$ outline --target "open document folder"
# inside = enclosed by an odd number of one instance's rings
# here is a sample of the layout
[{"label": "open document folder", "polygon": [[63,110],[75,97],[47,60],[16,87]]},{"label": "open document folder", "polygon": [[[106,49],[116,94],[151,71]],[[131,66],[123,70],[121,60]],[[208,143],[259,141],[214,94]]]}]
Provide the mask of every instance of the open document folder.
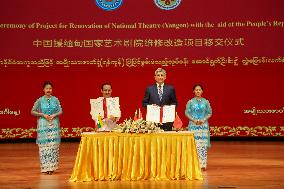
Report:
[{"label": "open document folder", "polygon": [[174,122],[175,118],[175,105],[166,105],[162,107],[155,105],[147,105],[147,108],[146,121],[149,121],[157,123],[161,123]]}]

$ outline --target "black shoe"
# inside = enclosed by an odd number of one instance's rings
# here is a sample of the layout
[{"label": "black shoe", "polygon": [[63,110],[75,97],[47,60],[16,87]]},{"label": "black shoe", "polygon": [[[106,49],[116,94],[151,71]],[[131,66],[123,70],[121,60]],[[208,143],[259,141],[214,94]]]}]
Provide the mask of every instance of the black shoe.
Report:
[{"label": "black shoe", "polygon": [[49,175],[52,175],[53,173],[53,171],[47,171],[48,176]]}]

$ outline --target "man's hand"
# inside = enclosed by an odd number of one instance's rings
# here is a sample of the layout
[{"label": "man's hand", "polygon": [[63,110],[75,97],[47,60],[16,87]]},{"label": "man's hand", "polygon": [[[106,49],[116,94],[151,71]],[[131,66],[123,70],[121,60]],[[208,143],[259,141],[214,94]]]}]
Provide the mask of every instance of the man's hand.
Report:
[{"label": "man's hand", "polygon": [[111,121],[116,122],[116,117],[115,117],[111,115],[110,114],[109,118]]}]

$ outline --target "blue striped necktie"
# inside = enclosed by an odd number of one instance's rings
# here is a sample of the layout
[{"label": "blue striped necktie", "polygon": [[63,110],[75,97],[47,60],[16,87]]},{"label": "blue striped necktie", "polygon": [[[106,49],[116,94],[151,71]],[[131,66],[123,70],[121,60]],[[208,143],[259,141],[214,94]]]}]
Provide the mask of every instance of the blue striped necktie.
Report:
[{"label": "blue striped necktie", "polygon": [[162,94],[163,96],[162,86],[160,84],[158,87],[158,93],[160,101],[162,101]]}]

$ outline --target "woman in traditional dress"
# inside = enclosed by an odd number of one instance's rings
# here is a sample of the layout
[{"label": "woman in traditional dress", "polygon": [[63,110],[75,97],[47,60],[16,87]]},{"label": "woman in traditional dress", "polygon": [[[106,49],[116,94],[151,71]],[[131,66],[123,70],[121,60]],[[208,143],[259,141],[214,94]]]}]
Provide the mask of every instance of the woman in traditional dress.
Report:
[{"label": "woman in traditional dress", "polygon": [[186,107],[185,113],[186,117],[190,120],[188,127],[189,131],[192,131],[194,134],[200,165],[200,166],[202,170],[206,170],[207,164],[207,151],[210,146],[210,135],[208,121],[212,114],[212,110],[209,101],[204,98],[202,98],[203,89],[202,85],[198,84],[196,84],[193,88],[193,92],[195,96],[195,97],[188,101]]},{"label": "woman in traditional dress", "polygon": [[44,96],[40,97],[35,103],[31,111],[32,115],[37,116],[37,138],[36,142],[39,147],[39,152],[40,160],[41,172],[47,174],[51,174],[58,168],[59,156],[60,132],[59,115],[63,114],[62,113],[62,109],[59,100],[54,96],[52,96],[52,90],[53,86],[51,82],[45,82],[43,85]]}]

